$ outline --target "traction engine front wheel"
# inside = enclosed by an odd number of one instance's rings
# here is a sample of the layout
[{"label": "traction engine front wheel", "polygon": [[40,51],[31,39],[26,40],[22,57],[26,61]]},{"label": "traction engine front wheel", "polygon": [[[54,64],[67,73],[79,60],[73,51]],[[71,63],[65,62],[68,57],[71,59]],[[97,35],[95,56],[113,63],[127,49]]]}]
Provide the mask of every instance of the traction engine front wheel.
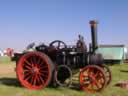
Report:
[{"label": "traction engine front wheel", "polygon": [[19,61],[17,65],[17,68],[16,69],[18,78],[21,84],[27,88],[30,89],[38,90],[47,86],[50,82],[51,78],[51,74],[53,70],[53,64],[47,55],[43,54],[44,53],[34,52],[29,52],[31,53],[27,53],[22,56]]},{"label": "traction engine front wheel", "polygon": [[95,65],[89,65],[85,67],[84,67],[80,73],[80,78],[78,79],[80,79],[79,83],[80,81],[80,86],[81,86],[83,90],[89,93],[92,93],[100,91],[105,87],[107,80],[106,82],[106,77],[104,72],[103,69]]}]

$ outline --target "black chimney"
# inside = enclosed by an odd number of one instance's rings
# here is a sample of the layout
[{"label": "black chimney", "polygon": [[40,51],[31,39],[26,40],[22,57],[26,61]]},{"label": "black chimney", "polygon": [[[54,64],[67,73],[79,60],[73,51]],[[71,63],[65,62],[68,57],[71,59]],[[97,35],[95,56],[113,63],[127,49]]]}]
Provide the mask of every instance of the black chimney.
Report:
[{"label": "black chimney", "polygon": [[93,54],[98,47],[97,40],[97,21],[92,20],[92,21],[89,22],[91,27],[91,36],[92,40],[91,47],[91,52],[93,52]]}]

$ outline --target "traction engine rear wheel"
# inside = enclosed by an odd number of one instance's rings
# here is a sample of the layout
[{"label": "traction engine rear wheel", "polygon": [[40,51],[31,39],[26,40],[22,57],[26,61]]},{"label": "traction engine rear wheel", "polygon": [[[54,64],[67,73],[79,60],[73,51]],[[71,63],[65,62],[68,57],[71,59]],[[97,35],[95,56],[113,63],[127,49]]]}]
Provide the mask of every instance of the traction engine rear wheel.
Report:
[{"label": "traction engine rear wheel", "polygon": [[103,69],[95,65],[89,65],[85,67],[84,67],[80,73],[80,79],[79,83],[80,81],[80,86],[81,86],[83,90],[89,93],[92,93],[100,91],[105,87],[106,83],[106,77],[104,72]]},{"label": "traction engine rear wheel", "polygon": [[53,66],[51,61],[48,56],[42,53],[36,52],[29,52],[31,53],[27,53],[22,56],[19,61],[17,65],[17,74],[18,78],[22,85],[29,89],[33,89],[38,90],[45,87],[49,84],[51,79],[51,75],[53,68],[52,68]]}]

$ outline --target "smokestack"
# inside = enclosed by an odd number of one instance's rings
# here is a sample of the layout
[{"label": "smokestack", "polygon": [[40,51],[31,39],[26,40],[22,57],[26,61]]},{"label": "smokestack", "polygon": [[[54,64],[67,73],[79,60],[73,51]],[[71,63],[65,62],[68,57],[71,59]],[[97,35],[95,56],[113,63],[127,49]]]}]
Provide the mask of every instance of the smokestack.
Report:
[{"label": "smokestack", "polygon": [[91,27],[91,36],[92,40],[91,47],[91,52],[92,50],[93,54],[98,47],[97,40],[97,21],[93,20],[89,22]]}]

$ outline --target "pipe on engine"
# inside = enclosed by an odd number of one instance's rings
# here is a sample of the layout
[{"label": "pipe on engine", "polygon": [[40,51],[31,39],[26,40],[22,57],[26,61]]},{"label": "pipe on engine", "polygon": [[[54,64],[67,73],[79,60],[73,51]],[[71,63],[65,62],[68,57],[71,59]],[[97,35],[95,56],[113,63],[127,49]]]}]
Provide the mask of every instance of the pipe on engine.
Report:
[{"label": "pipe on engine", "polygon": [[98,25],[97,21],[93,20],[92,20],[88,23],[90,23],[91,29],[91,36],[92,40],[91,47],[91,51],[93,54],[98,47],[97,38],[97,23]]}]

